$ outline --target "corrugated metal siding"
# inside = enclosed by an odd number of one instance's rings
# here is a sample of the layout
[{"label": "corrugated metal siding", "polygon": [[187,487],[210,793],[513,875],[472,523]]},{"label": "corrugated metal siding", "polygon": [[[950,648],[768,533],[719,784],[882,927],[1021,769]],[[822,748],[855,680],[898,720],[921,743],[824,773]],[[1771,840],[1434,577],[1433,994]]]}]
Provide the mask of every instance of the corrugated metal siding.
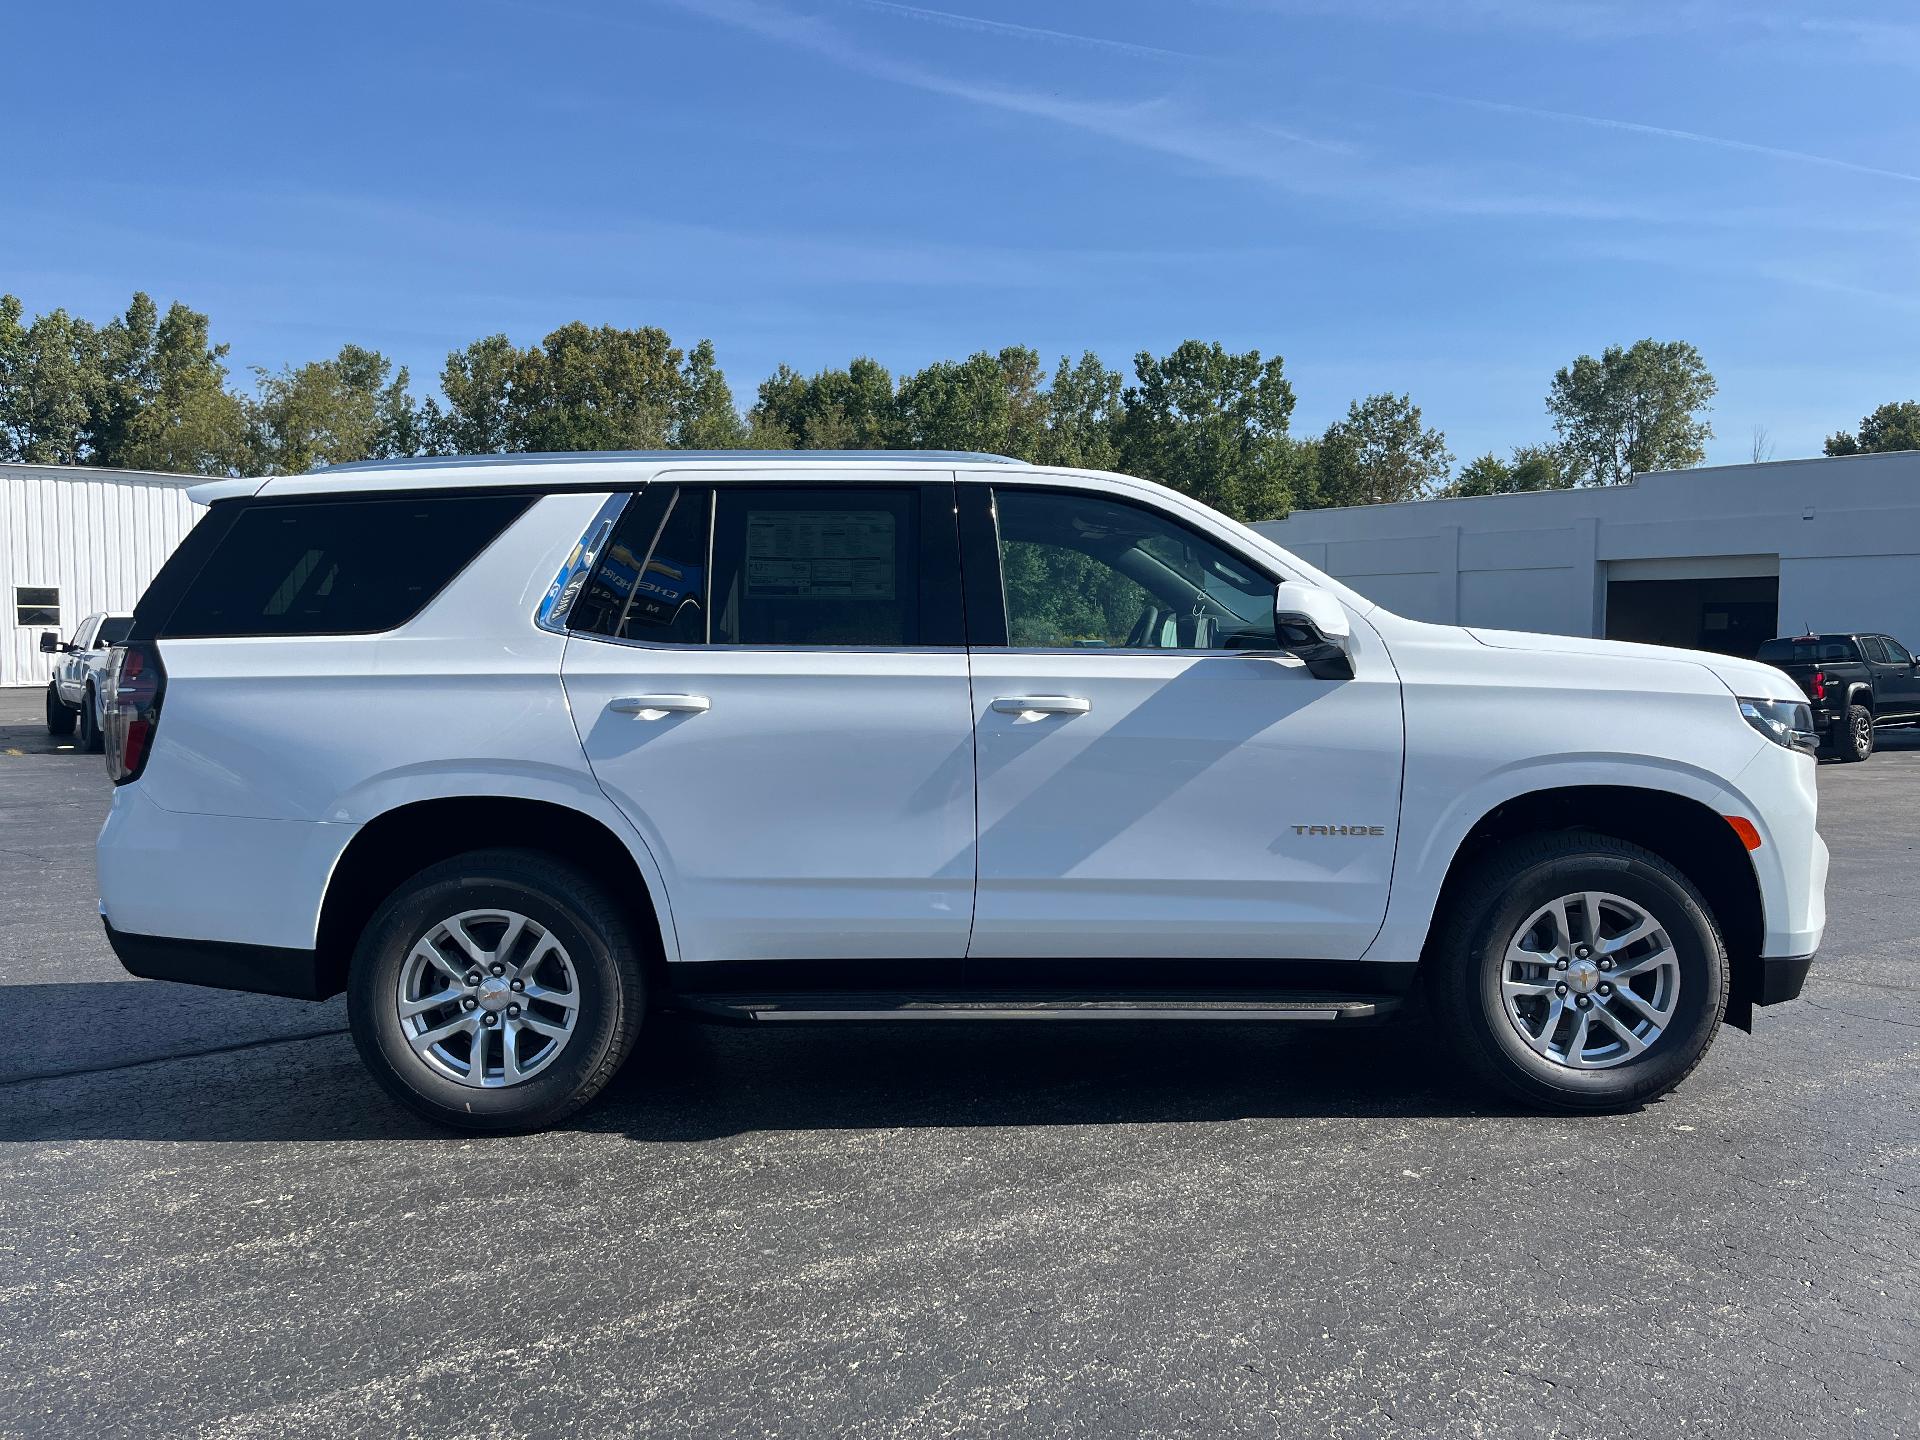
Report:
[{"label": "corrugated metal siding", "polygon": [[202,512],[187,499],[183,488],[189,479],[115,471],[0,465],[0,622],[0,686],[45,685],[50,662],[36,650],[42,627],[17,625],[16,588],[53,587],[59,590],[61,635],[67,639],[84,616],[98,610],[130,610],[157,570]]}]

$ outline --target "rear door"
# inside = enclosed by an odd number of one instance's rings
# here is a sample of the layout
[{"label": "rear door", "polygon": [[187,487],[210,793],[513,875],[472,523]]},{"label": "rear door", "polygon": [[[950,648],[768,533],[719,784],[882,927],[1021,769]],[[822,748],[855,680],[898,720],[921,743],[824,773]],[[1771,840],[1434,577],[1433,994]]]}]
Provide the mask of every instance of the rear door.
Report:
[{"label": "rear door", "polygon": [[1355,624],[1357,679],[1324,681],[1275,646],[1274,580],[1266,566],[1176,515],[1096,489],[962,483],[979,779],[979,878],[969,972],[974,979],[1044,974],[1055,961],[1098,961],[1064,970],[1094,980],[1133,974],[1161,983],[1218,981],[1201,960],[1356,961],[1376,934],[1386,907],[1398,823],[1404,734],[1397,678],[1383,647],[1363,621]]},{"label": "rear door", "polygon": [[683,960],[698,962],[780,962],[772,983],[832,973],[877,983],[954,984],[967,945],[974,885],[974,760],[951,474],[861,471],[861,480],[770,483],[761,475],[664,474],[628,504],[588,583],[571,607],[563,679],[576,724],[598,783],[641,831],[664,873]]}]

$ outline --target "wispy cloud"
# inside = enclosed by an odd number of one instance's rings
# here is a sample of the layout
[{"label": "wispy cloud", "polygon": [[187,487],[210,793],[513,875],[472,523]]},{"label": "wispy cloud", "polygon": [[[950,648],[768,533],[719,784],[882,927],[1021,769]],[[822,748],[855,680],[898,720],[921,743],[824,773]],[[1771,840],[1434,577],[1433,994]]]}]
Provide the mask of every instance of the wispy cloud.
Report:
[{"label": "wispy cloud", "polygon": [[1187,52],[1116,39],[1062,31],[883,0],[842,0],[846,4],[871,11],[888,14],[945,27],[1024,40],[1065,45],[1154,60],[1205,61],[1207,57]]},{"label": "wispy cloud", "polygon": [[1412,89],[1400,89],[1400,93],[1459,106],[1581,125],[1690,143],[1908,183],[1920,184],[1920,174],[1872,166],[1836,157],[1640,122],[1547,109],[1515,103]]}]

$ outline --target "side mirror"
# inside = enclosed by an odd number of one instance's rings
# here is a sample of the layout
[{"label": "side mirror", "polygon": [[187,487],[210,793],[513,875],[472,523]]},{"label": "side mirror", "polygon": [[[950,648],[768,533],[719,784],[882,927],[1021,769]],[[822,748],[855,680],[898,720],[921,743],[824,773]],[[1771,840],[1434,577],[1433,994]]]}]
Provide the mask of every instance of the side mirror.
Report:
[{"label": "side mirror", "polygon": [[1332,594],[1313,586],[1290,581],[1278,584],[1275,596],[1275,631],[1280,646],[1303,660],[1311,673],[1320,679],[1349,680],[1355,677],[1349,648],[1350,622],[1346,610]]},{"label": "side mirror", "polygon": [[56,632],[44,631],[39,636],[38,647],[39,651],[44,654],[57,653],[65,649]]}]

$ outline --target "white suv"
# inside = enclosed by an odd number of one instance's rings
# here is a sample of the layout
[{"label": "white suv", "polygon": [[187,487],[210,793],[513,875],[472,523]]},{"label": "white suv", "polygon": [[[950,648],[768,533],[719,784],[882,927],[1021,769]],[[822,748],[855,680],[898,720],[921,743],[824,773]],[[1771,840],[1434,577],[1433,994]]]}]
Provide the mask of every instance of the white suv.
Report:
[{"label": "white suv", "polygon": [[1119,475],[1039,468],[978,454],[729,453],[494,457],[385,463],[199,487],[210,508],[142,599],[114,672],[106,728],[117,792],[98,847],[102,913],[118,955],[133,974],[311,998],[347,990],[355,1039],[375,1076],[400,1100],[450,1124],[498,1131],[553,1123],[602,1088],[657,1008],[752,1023],[1041,1017],[1345,1023],[1406,1011],[1482,1076],[1537,1104],[1603,1111],[1659,1096],[1697,1065],[1722,1021],[1797,995],[1823,928],[1826,849],[1815,832],[1815,742],[1804,696],[1778,670],[1713,654],[1418,623],[1388,613],[1241,525],[1165,488]]}]

